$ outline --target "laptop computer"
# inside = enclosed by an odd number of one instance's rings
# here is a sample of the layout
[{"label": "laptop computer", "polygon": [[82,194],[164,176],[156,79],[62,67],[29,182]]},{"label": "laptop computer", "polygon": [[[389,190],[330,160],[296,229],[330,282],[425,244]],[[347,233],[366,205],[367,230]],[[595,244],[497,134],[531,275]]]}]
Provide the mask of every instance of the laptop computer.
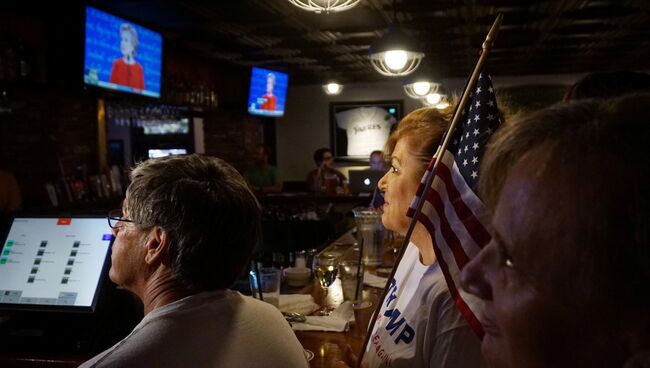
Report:
[{"label": "laptop computer", "polygon": [[350,186],[350,191],[355,194],[364,193],[372,193],[377,186],[380,179],[385,175],[384,171],[365,169],[367,170],[350,170],[349,172]]}]

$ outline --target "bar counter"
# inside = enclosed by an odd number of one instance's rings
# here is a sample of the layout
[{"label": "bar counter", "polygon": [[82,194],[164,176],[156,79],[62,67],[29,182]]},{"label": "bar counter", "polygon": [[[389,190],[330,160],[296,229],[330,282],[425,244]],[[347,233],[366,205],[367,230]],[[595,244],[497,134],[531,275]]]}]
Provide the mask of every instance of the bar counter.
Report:
[{"label": "bar counter", "polygon": [[[336,362],[344,359],[345,349],[349,345],[353,352],[358,355],[364,340],[368,321],[376,306],[382,290],[365,286],[362,292],[362,300],[373,304],[364,311],[365,322],[351,324],[349,331],[343,332],[295,331],[296,335],[303,348],[313,353],[313,357],[309,363],[311,368],[322,368],[335,366]],[[13,367],[54,367],[59,368],[76,367],[95,354],[49,352],[27,351],[0,351],[0,367],[6,368]],[[318,305],[323,305],[324,292],[317,284],[315,279],[310,284],[302,288],[285,288],[284,292],[307,294],[311,294]],[[335,307],[343,301],[339,280],[330,287],[328,302],[330,306]],[[355,240],[350,231],[331,244],[328,248],[354,243]]]}]

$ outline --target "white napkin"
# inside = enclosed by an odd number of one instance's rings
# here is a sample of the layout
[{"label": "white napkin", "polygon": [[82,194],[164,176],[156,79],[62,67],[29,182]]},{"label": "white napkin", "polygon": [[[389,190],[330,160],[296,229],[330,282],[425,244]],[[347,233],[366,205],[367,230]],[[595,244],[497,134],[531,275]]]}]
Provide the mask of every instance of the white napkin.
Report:
[{"label": "white napkin", "polygon": [[314,303],[314,298],[308,294],[280,294],[279,299],[279,308],[281,312],[288,313],[298,313],[306,315],[311,313],[319,308],[318,304]]},{"label": "white napkin", "polygon": [[354,320],[354,315],[351,302],[345,301],[328,316],[306,316],[306,321],[303,323],[292,323],[292,327],[294,331],[317,331],[340,332],[348,331],[349,322]]},{"label": "white napkin", "polygon": [[371,287],[383,289],[386,285],[388,279],[384,277],[382,277],[372,274],[365,270],[364,275],[364,284]]}]

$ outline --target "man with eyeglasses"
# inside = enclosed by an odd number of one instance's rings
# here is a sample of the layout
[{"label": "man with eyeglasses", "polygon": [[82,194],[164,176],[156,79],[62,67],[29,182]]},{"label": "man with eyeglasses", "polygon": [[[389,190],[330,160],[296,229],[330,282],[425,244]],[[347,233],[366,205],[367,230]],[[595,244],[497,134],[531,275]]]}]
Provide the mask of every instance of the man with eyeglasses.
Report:
[{"label": "man with eyeglasses", "polygon": [[306,367],[307,363],[301,345],[280,312],[272,306],[228,289],[247,263],[260,232],[260,210],[258,202],[239,173],[224,161],[206,156],[190,155],[168,157],[145,161],[133,170],[122,209],[109,212],[109,222],[115,237],[111,257],[112,263],[109,275],[112,281],[137,295],[143,301],[145,317],[125,339],[85,363],[81,367],[257,367],[261,362],[266,367]]},{"label": "man with eyeglasses", "polygon": [[331,150],[327,148],[320,148],[313,153],[313,158],[317,168],[309,172],[306,179],[308,189],[315,193],[332,195],[336,194],[349,193],[347,177],[341,172],[334,168],[334,156]]}]

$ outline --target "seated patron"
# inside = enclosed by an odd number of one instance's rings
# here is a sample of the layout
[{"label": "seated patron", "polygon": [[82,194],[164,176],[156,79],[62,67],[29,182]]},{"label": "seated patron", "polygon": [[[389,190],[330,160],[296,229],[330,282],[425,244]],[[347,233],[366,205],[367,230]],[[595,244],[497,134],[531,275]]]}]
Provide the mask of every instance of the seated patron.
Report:
[{"label": "seated patron", "polygon": [[18,184],[14,175],[8,171],[0,170],[0,218],[7,216],[12,212],[21,208],[22,198]]},{"label": "seated patron", "polygon": [[[446,283],[433,249],[432,238],[422,224],[418,223],[392,281],[389,293],[383,303],[364,355],[362,367],[410,367],[475,368],[481,366],[480,342],[457,309]],[[400,122],[396,131],[390,136],[386,146],[391,158],[390,169],[379,182],[379,187],[385,194],[385,202],[383,206],[382,222],[386,229],[405,235],[410,221],[407,212],[430,160],[436,150],[449,123],[449,114],[434,108],[421,108],[410,113]],[[350,363],[354,364],[354,357]]]},{"label": "seated patron", "polygon": [[109,216],[115,239],[112,249],[112,263],[109,275],[112,281],[136,294],[143,301],[145,317],[126,338],[81,366],[90,367],[308,367],[302,347],[288,324],[277,309],[268,304],[228,289],[247,263],[260,232],[260,206],[240,174],[223,160],[206,156],[190,155],[147,160],[133,170],[122,210]]},{"label": "seated patron", "polygon": [[252,165],[244,172],[244,177],[251,188],[255,191],[261,193],[276,193],[282,191],[283,183],[280,179],[276,167],[269,164],[269,157],[271,152],[270,147],[263,144],[257,145],[253,155]]},{"label": "seated patron", "polygon": [[318,193],[325,193],[330,194],[345,193],[349,193],[347,177],[338,170],[334,168],[334,156],[331,150],[327,148],[320,148],[313,153],[313,158],[317,168],[309,172],[306,179],[308,188],[311,192]]},{"label": "seated patron", "polygon": [[369,157],[369,169],[372,170],[380,171],[384,172],[388,171],[389,168],[385,160],[383,151],[379,150],[372,151]]},{"label": "seated patron", "polygon": [[480,188],[487,206],[492,213],[492,240],[464,269],[461,277],[464,289],[484,300],[486,309],[481,317],[486,333],[481,346],[488,367],[650,367],[650,191],[650,127],[647,116],[650,95],[609,100],[591,100],[547,108],[502,127],[492,139],[484,158],[480,180]]}]

